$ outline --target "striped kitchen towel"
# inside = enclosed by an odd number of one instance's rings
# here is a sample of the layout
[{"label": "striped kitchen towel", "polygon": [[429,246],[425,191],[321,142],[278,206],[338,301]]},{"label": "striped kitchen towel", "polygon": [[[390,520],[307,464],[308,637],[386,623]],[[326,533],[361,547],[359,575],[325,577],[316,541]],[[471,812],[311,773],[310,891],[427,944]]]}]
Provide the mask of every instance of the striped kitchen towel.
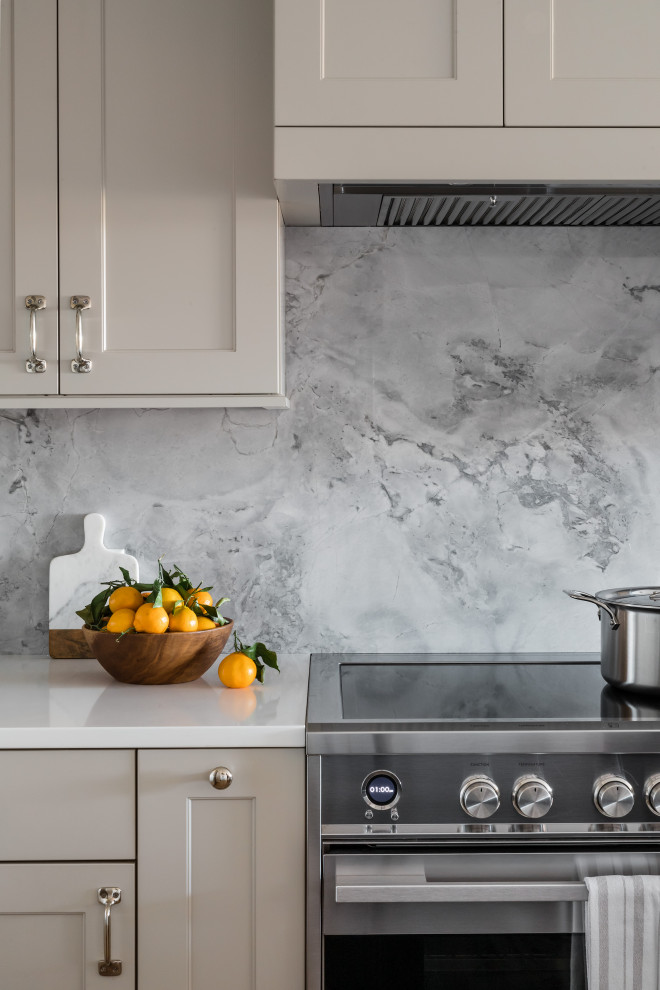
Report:
[{"label": "striped kitchen towel", "polygon": [[584,878],[589,893],[585,911],[585,943],[588,990],[660,990],[660,876],[627,876],[615,875]]}]

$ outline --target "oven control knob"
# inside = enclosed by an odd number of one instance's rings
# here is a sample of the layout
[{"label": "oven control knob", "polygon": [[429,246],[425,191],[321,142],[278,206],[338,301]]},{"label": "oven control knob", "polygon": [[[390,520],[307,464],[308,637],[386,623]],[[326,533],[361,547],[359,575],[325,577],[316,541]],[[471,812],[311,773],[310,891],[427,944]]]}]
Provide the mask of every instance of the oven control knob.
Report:
[{"label": "oven control knob", "polygon": [[472,818],[481,819],[489,818],[498,810],[500,803],[500,796],[498,787],[491,779],[485,776],[478,775],[469,777],[463,782],[460,793],[460,803],[463,810]]},{"label": "oven control knob", "polygon": [[512,797],[514,807],[519,814],[526,818],[535,819],[544,817],[552,807],[553,799],[552,789],[546,781],[534,775],[526,775],[515,781]]},{"label": "oven control knob", "polygon": [[651,810],[653,814],[660,816],[660,774],[655,774],[647,779],[645,785],[644,794],[647,806]]},{"label": "oven control knob", "polygon": [[632,809],[634,802],[634,794],[633,789],[629,782],[623,777],[607,773],[596,780],[594,788],[594,802],[598,810],[608,818],[621,818],[627,815]]}]

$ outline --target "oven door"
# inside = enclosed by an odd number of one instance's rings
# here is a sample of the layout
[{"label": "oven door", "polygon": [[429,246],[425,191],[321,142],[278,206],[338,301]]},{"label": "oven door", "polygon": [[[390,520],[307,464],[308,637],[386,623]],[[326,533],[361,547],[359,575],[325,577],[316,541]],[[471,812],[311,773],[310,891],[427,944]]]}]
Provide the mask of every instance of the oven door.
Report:
[{"label": "oven door", "polygon": [[585,985],[584,910],[587,895],[584,877],[613,874],[647,874],[660,872],[660,854],[648,853],[508,850],[500,851],[331,852],[323,856],[323,901],[322,914],[324,990],[366,990],[397,985],[408,990],[519,990],[581,990]]}]

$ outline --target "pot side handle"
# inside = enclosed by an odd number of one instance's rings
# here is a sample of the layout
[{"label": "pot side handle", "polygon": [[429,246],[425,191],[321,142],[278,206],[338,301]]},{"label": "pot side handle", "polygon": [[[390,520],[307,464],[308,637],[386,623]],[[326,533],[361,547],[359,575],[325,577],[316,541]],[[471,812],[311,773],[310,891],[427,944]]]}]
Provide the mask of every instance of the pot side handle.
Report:
[{"label": "pot side handle", "polygon": [[564,589],[564,593],[570,597],[578,600],[582,600],[596,605],[599,610],[599,619],[600,617],[600,610],[603,609],[607,612],[610,618],[610,626],[612,630],[619,629],[619,624],[617,615],[613,608],[607,603],[590,594],[577,591],[573,591]]}]

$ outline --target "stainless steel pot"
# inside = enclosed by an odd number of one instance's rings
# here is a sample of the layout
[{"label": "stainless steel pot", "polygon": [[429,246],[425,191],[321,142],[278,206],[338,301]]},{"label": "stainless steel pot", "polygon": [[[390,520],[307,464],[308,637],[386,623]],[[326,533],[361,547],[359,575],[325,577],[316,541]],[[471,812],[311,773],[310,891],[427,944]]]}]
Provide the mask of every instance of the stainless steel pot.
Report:
[{"label": "stainless steel pot", "polygon": [[577,591],[564,591],[570,597],[596,604],[601,622],[601,672],[605,680],[616,687],[629,690],[660,693],[660,587],[613,589],[598,592],[594,595]]}]

